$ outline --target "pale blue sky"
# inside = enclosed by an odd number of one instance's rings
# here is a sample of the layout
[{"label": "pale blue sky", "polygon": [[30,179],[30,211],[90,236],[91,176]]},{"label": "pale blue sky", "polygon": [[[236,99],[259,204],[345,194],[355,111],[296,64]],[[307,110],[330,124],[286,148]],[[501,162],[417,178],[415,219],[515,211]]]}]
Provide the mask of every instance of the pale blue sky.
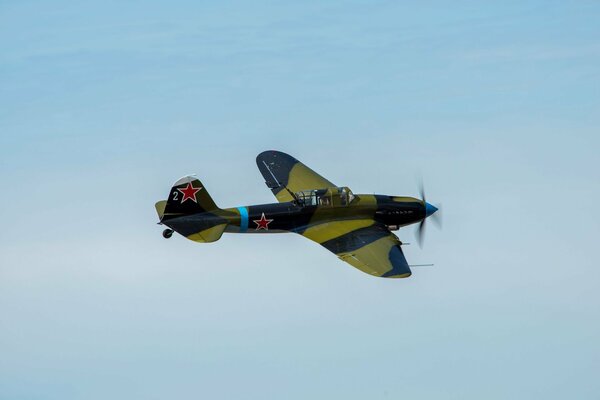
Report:
[{"label": "pale blue sky", "polygon": [[[598,265],[600,174],[600,4],[596,2],[419,2],[418,6],[391,2],[74,2],[4,1],[0,3],[0,182],[2,189],[0,245],[0,399],[119,399],[208,398],[215,399],[400,398],[423,399],[596,399],[600,393],[600,269]],[[319,246],[295,235],[250,236],[226,235],[217,243],[203,246],[178,237],[165,241],[152,204],[167,195],[171,183],[185,174],[196,172],[220,206],[273,202],[253,159],[264,149],[278,149],[294,155],[336,183],[358,192],[417,195],[416,175],[425,177],[429,201],[444,203],[444,230],[429,229],[424,250],[409,245],[405,251],[410,263],[434,262],[436,267],[416,269],[408,280],[378,280],[353,269]],[[398,232],[401,239],[414,242],[411,226]]]}]

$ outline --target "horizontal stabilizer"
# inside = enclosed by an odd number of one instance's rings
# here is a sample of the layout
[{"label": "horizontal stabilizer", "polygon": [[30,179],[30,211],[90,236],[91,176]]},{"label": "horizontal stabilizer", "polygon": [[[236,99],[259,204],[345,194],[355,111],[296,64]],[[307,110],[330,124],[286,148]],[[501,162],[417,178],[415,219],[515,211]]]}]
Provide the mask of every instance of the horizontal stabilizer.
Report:
[{"label": "horizontal stabilizer", "polygon": [[160,220],[162,220],[167,202],[166,200],[162,200],[157,202],[156,201],[155,207]]},{"label": "horizontal stabilizer", "polygon": [[228,224],[224,223],[187,236],[190,240],[202,243],[207,243],[214,242],[220,239],[226,228]]}]

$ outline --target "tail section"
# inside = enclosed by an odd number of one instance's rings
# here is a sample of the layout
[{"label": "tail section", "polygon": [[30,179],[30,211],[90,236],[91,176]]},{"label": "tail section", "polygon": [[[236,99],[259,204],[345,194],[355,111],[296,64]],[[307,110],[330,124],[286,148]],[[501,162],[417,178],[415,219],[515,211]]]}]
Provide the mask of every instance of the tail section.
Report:
[{"label": "tail section", "polygon": [[218,241],[228,224],[228,220],[222,216],[222,211],[217,207],[204,186],[198,179],[192,176],[187,176],[177,181],[171,189],[167,200],[158,201],[155,206],[161,223],[191,240],[204,243]]},{"label": "tail section", "polygon": [[[189,175],[178,180],[171,189],[168,199],[164,205],[164,209],[161,217],[161,221],[177,217],[218,210],[218,208],[202,183],[195,177]],[[156,206],[160,217],[159,202]]]}]

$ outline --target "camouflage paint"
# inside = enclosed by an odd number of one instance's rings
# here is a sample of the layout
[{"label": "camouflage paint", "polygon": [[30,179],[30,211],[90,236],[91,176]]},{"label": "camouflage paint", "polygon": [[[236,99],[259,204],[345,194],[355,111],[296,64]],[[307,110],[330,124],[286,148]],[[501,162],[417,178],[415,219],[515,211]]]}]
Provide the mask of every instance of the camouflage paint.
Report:
[{"label": "camouflage paint", "polygon": [[[170,192],[168,200],[156,203],[156,209],[163,224],[191,240],[204,243],[217,241],[224,232],[235,233],[274,233],[291,232],[299,234],[321,245],[349,264],[366,273],[376,276],[392,278],[403,278],[412,275],[401,248],[402,243],[388,228],[408,225],[422,220],[426,217],[424,201],[410,197],[362,194],[353,195],[350,191],[346,192],[287,154],[275,151],[267,151],[258,155],[256,161],[267,185],[280,202],[223,209],[218,208],[201,182],[196,177],[185,177],[176,182]],[[319,189],[321,204],[313,205],[304,204],[295,197],[296,192]],[[353,196],[352,202],[348,196]]]}]

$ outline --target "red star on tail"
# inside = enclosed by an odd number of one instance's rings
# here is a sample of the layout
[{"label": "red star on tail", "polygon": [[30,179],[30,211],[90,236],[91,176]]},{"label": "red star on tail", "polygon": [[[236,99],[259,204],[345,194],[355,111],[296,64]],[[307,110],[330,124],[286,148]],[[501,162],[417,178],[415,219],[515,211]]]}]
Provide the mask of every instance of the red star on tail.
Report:
[{"label": "red star on tail", "polygon": [[202,187],[196,188],[195,189],[192,185],[190,181],[184,189],[176,189],[183,194],[183,198],[181,199],[181,203],[182,203],[189,199],[197,203],[196,197],[196,193],[202,189]]},{"label": "red star on tail", "polygon": [[261,229],[268,230],[268,225],[274,220],[272,219],[268,219],[266,218],[264,213],[263,212],[260,220],[253,220],[254,223],[258,225],[257,226],[255,230],[257,230],[257,231]]}]

